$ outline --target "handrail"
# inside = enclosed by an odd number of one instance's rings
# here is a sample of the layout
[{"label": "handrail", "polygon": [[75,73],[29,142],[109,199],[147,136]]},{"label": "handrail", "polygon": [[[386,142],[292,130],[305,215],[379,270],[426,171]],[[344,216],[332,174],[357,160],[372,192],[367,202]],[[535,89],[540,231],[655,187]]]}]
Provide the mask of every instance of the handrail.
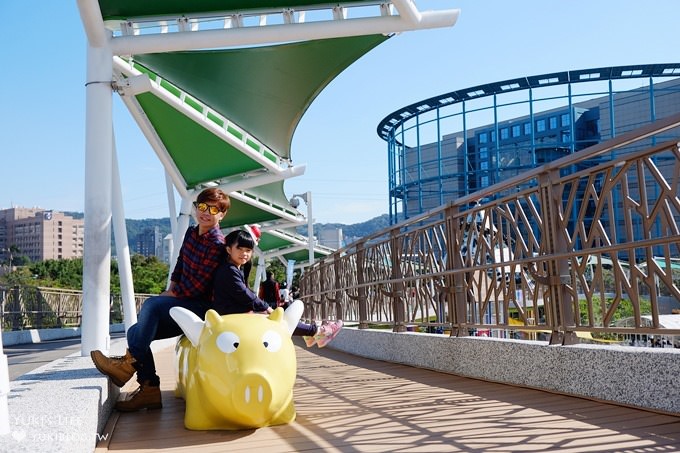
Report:
[{"label": "handrail", "polygon": [[[355,322],[362,328],[385,325],[397,332],[414,329],[435,332],[445,330],[456,336],[484,334],[507,338],[545,338],[552,344],[573,344],[579,342],[649,342],[662,337],[680,346],[680,324],[664,325],[674,309],[680,309],[680,266],[671,259],[680,257],[680,153],[676,140],[655,145],[653,137],[680,126],[680,114],[663,119],[529,171],[368,236],[320,260],[303,275],[300,283],[309,318],[338,313],[347,322]],[[574,164],[582,164],[586,169],[574,172]]]},{"label": "handrail", "polygon": [[[26,286],[0,286],[0,324],[1,330],[18,330],[48,328],[77,327],[81,325],[82,305],[82,290]],[[111,323],[123,323],[123,307],[120,295],[111,295],[110,307]],[[153,295],[137,293],[134,296],[137,312],[145,300]]]}]

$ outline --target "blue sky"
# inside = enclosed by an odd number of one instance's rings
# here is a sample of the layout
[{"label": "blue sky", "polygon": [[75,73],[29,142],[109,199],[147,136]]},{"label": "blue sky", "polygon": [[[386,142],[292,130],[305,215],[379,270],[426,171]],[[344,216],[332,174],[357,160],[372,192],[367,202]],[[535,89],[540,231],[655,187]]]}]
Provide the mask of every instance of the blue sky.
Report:
[{"label": "blue sky", "polygon": [[[386,143],[376,135],[376,126],[386,115],[408,104],[454,90],[515,77],[575,69],[634,64],[670,63],[679,61],[677,42],[677,19],[680,15],[679,0],[656,0],[646,3],[619,0],[519,1],[418,1],[419,10],[461,8],[461,16],[454,28],[405,32],[383,43],[345,71],[322,92],[305,114],[293,138],[292,155],[295,164],[307,164],[306,175],[286,181],[284,188],[288,196],[312,190],[315,222],[357,223],[388,212]],[[85,69],[85,38],[75,0],[0,0],[0,12],[5,19],[0,35],[3,56],[0,138],[0,210],[13,206],[34,207],[64,211],[82,211],[84,203]],[[168,216],[164,170],[121,102],[114,95],[114,124],[123,191],[125,213],[127,218],[155,218]]]}]

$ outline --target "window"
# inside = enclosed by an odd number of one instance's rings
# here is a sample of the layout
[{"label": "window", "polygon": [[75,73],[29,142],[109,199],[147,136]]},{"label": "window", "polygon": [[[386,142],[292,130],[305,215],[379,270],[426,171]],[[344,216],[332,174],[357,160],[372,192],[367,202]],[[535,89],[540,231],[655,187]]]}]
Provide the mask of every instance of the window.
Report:
[{"label": "window", "polygon": [[528,123],[524,123],[524,134],[526,135],[530,135],[531,133],[531,123],[527,122]]},{"label": "window", "polygon": [[509,137],[509,131],[507,127],[506,128],[502,128],[500,131],[500,138],[503,139],[508,139]]},{"label": "window", "polygon": [[496,133],[495,131],[491,131],[490,136],[491,136],[491,140],[489,141],[494,142],[496,141]]},{"label": "window", "polygon": [[557,128],[557,117],[550,117],[549,120],[549,127],[550,129],[554,129]]},{"label": "window", "polygon": [[570,115],[568,114],[562,114],[561,117],[561,126],[569,126],[571,122],[570,119]]},{"label": "window", "polygon": [[544,132],[546,129],[546,124],[545,119],[541,119],[536,121],[536,131],[539,132]]},{"label": "window", "polygon": [[482,132],[484,133],[480,133],[478,137],[478,142],[481,143],[487,143],[488,139],[488,136],[486,132]]},{"label": "window", "polygon": [[511,133],[512,131],[512,137],[518,137],[521,135],[521,131],[519,123],[518,125],[513,125],[512,128]]}]

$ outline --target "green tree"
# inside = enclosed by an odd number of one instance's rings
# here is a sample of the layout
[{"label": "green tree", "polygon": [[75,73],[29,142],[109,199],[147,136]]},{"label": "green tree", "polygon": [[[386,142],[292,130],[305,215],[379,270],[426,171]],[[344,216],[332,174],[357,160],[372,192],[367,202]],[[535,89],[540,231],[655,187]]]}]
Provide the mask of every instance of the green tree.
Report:
[{"label": "green tree", "polygon": [[29,269],[24,267],[20,267],[4,276],[3,276],[1,280],[3,284],[10,286],[21,286],[36,285],[35,280],[32,274]]},{"label": "green tree", "polygon": [[140,255],[133,255],[131,258],[131,266],[135,290],[135,293],[158,294],[166,289],[169,269],[168,265],[160,261],[155,256],[147,257]]},{"label": "green tree", "polygon": [[280,260],[276,259],[277,260],[273,260],[267,264],[266,270],[272,272],[274,277],[278,282],[282,282],[286,280],[286,268]]},{"label": "green tree", "polygon": [[[82,290],[83,260],[79,258],[66,260],[47,260],[20,267],[0,278],[0,283],[7,285],[36,286]],[[157,294],[165,290],[168,274],[168,265],[160,261],[155,257],[145,257],[141,255],[133,255],[130,260],[135,292],[140,293]],[[120,295],[120,281],[118,261],[111,261],[111,293]]]},{"label": "green tree", "polygon": [[31,264],[28,268],[34,280],[33,284],[37,286],[45,286],[69,289],[82,289],[82,282],[83,260],[79,257],[78,259],[60,260],[47,260]]}]

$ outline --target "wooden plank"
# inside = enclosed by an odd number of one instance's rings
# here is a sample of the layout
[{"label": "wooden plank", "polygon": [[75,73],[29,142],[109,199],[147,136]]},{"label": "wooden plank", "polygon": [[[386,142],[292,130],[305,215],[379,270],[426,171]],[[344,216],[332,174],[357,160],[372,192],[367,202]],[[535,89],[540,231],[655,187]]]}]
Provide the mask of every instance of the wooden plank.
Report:
[{"label": "wooden plank", "polygon": [[263,450],[281,452],[325,451],[329,452],[442,451],[460,452],[479,451],[549,451],[572,452],[633,450],[640,451],[680,451],[680,417],[660,414],[562,395],[477,380],[353,356],[329,349],[307,348],[297,338],[298,375],[294,391],[297,417],[292,424],[241,431],[191,431],[184,428],[184,401],[174,396],[174,363],[172,347],[156,355],[164,407],[160,410],[117,414],[112,436],[98,446],[98,451],[156,452],[160,451],[187,452],[199,449],[203,452],[249,452]]}]

